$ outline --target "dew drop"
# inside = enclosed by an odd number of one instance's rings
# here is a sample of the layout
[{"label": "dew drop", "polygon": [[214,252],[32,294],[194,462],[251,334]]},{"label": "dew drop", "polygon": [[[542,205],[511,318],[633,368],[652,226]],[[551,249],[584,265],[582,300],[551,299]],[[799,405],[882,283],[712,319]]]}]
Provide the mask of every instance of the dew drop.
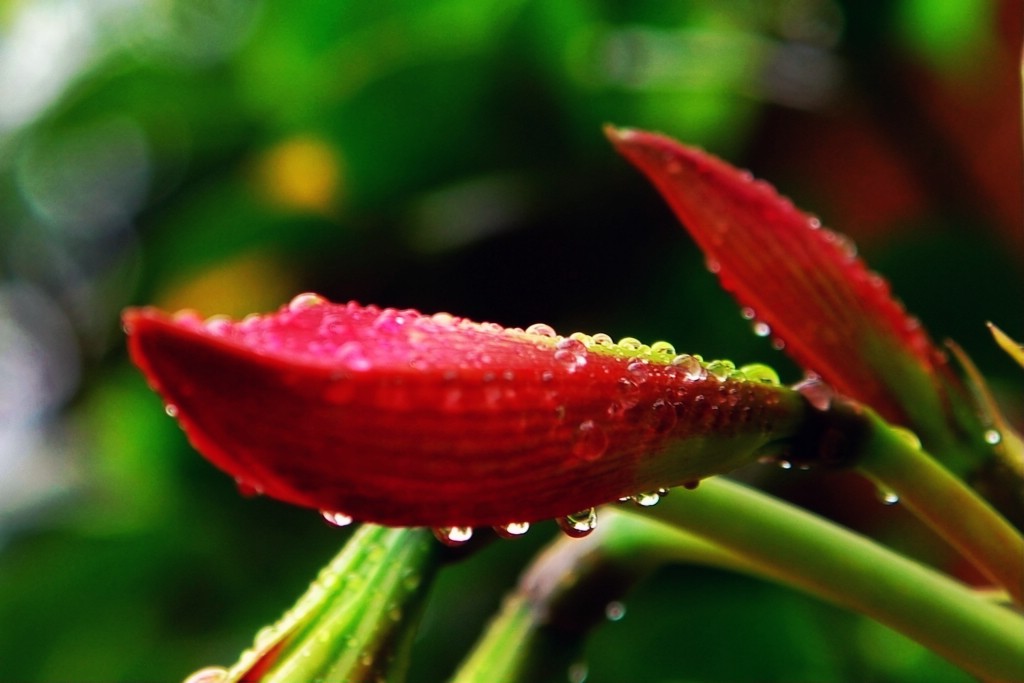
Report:
[{"label": "dew drop", "polygon": [[227,336],[233,328],[233,324],[230,318],[225,315],[217,315],[209,318],[202,324],[207,332],[220,337]]},{"label": "dew drop", "polygon": [[666,341],[656,341],[651,346],[651,350],[652,354],[673,357],[676,355],[676,351],[673,345]]},{"label": "dew drop", "polygon": [[779,351],[783,350],[786,345],[785,341],[782,338],[776,337],[771,340],[771,345],[774,350]]},{"label": "dew drop", "polygon": [[525,333],[550,338],[556,337],[556,331],[550,326],[543,323],[535,323],[526,328]]},{"label": "dew drop", "polygon": [[741,309],[741,316],[746,320],[753,320],[756,316],[755,310],[751,307],[745,307]]},{"label": "dew drop", "polygon": [[592,336],[593,344],[598,346],[605,347],[609,347],[614,345],[614,340],[608,335],[604,333],[598,333]]},{"label": "dew drop", "polygon": [[759,337],[766,337],[771,334],[771,330],[770,326],[766,323],[762,321],[753,322],[752,329],[755,335]]},{"label": "dew drop", "polygon": [[530,528],[530,524],[527,522],[514,522],[508,524],[494,527],[494,531],[502,538],[519,538],[526,534]]},{"label": "dew drop", "polygon": [[884,488],[878,488],[877,493],[878,498],[884,505],[894,505],[900,501],[899,495],[892,491]]},{"label": "dew drop", "polygon": [[171,403],[167,403],[165,406],[165,412],[168,416],[173,418],[177,418],[179,414],[179,409],[175,404]]},{"label": "dew drop", "polygon": [[193,673],[187,677],[183,683],[220,683],[227,680],[229,672],[226,668],[214,666],[206,667]]},{"label": "dew drop", "polygon": [[585,366],[587,362],[586,349],[585,345],[577,339],[567,338],[559,342],[556,346],[556,350],[554,356],[555,360],[572,372]]},{"label": "dew drop", "polygon": [[793,469],[793,463],[787,460],[783,459],[778,459],[774,462],[780,469],[789,470]]},{"label": "dew drop", "polygon": [[820,377],[814,374],[808,374],[805,378],[791,387],[797,391],[817,410],[824,411],[829,409],[835,394],[834,390],[828,385],[821,381]]},{"label": "dew drop", "polygon": [[[688,490],[696,490],[700,484],[700,480],[691,480],[683,483],[682,486]],[[662,490],[664,491],[661,495],[663,496],[667,494],[667,490]]]},{"label": "dew drop", "polygon": [[439,527],[432,530],[436,538],[442,543],[451,547],[457,547],[465,544],[472,538],[473,532],[472,527]]},{"label": "dew drop", "polygon": [[336,349],[334,353],[335,358],[352,370],[363,371],[368,370],[373,366],[365,354],[362,345],[355,341],[348,341]]},{"label": "dew drop", "polygon": [[705,265],[708,271],[713,274],[718,274],[721,270],[721,266],[720,262],[710,256],[705,259]]},{"label": "dew drop", "polygon": [[649,417],[647,423],[652,430],[657,434],[664,434],[672,430],[677,425],[677,416],[675,408],[672,404],[662,399],[658,399],[652,404]]},{"label": "dew drop", "polygon": [[568,667],[567,673],[568,683],[585,683],[589,673],[587,664],[584,662],[576,662]]},{"label": "dew drop", "polygon": [[636,505],[643,507],[651,507],[660,502],[661,494],[655,491],[656,492],[645,492],[632,496],[631,499]]},{"label": "dew drop", "polygon": [[616,622],[621,620],[626,614],[626,606],[620,601],[612,601],[607,604],[605,608],[605,616],[608,621]]},{"label": "dew drop", "polygon": [[582,460],[591,461],[598,459],[606,451],[608,444],[608,438],[603,429],[592,420],[586,420],[580,424],[574,436],[571,451],[573,456]]},{"label": "dew drop", "polygon": [[776,386],[780,385],[780,380],[776,371],[767,365],[759,364],[750,364],[742,367],[740,371],[745,378],[749,381],[761,383]]},{"label": "dew drop", "polygon": [[735,365],[731,361],[725,360],[715,360],[708,364],[706,370],[709,375],[721,381],[727,380],[736,369]]},{"label": "dew drop", "polygon": [[294,297],[288,304],[288,310],[292,312],[298,312],[325,304],[326,300],[322,297],[314,293],[303,293]]},{"label": "dew drop", "polygon": [[279,636],[279,629],[275,626],[271,625],[260,628],[254,636],[254,647],[259,650],[262,650],[272,643]]},{"label": "dew drop", "polygon": [[812,229],[816,230],[821,228],[822,224],[820,220],[816,217],[811,216],[808,220],[808,226]]},{"label": "dew drop", "polygon": [[1002,435],[998,430],[993,428],[985,431],[983,437],[985,442],[990,445],[996,445],[1002,442]]},{"label": "dew drop", "polygon": [[683,372],[685,380],[695,381],[703,379],[706,371],[700,361],[693,356],[687,354],[683,354],[675,357],[672,361],[672,365]]},{"label": "dew drop", "polygon": [[640,388],[633,380],[624,377],[619,379],[616,386],[617,402],[623,411],[635,407],[639,401],[640,395]]},{"label": "dew drop", "polygon": [[627,352],[637,352],[642,348],[643,344],[637,339],[633,337],[624,337],[619,340],[617,345],[623,350]]},{"label": "dew drop", "polygon": [[247,498],[252,498],[263,494],[263,488],[254,483],[245,480],[241,478],[235,478],[235,484],[240,495]]},{"label": "dew drop", "polygon": [[581,538],[586,536],[593,532],[597,526],[597,516],[595,508],[590,508],[571,514],[559,519],[558,524],[562,531],[568,536],[575,538]]},{"label": "dew drop", "polygon": [[647,361],[641,360],[637,360],[632,362],[627,366],[627,370],[637,384],[642,384],[649,378],[650,372]]},{"label": "dew drop", "polygon": [[324,520],[329,524],[336,527],[345,527],[353,523],[353,519],[350,515],[337,511],[321,510],[320,513]]},{"label": "dew drop", "polygon": [[899,438],[908,446],[915,450],[919,450],[922,448],[922,444],[918,436],[913,432],[908,429],[901,427],[892,427],[893,434]]}]

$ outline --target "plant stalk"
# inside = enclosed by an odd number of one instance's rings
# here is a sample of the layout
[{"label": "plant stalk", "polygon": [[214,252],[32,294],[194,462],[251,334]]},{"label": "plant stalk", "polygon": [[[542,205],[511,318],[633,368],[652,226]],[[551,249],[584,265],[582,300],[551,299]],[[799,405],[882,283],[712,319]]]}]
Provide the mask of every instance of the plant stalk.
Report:
[{"label": "plant stalk", "polygon": [[720,477],[703,482],[696,492],[675,494],[650,510],[652,516],[699,535],[758,567],[762,572],[833,603],[867,615],[921,643],[963,669],[986,680],[1024,680],[1024,617],[985,601],[963,585],[866,538],[777,499]]},{"label": "plant stalk", "polygon": [[1024,605],[1024,537],[1004,518],[981,497],[921,449],[916,437],[897,428],[892,428],[872,413],[868,416],[872,424],[857,468],[885,492],[895,494],[901,503],[946,540],[991,580],[1006,590],[1018,605]]}]

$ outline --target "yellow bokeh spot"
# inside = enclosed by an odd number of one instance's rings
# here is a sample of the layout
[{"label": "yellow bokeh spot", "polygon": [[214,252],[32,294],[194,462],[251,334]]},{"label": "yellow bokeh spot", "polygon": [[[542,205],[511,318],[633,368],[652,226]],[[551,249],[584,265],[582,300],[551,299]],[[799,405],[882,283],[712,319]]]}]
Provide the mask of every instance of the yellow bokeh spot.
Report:
[{"label": "yellow bokeh spot", "polygon": [[266,150],[257,161],[256,180],[260,194],[270,202],[284,208],[321,214],[332,215],[336,213],[342,198],[343,176],[341,159],[336,149],[329,143],[316,137],[303,135],[289,138]]},{"label": "yellow bokeh spot", "polygon": [[166,310],[192,309],[204,316],[223,314],[238,318],[253,312],[272,310],[291,297],[298,288],[298,277],[270,252],[251,251],[213,265],[165,289],[158,298],[157,305]]}]

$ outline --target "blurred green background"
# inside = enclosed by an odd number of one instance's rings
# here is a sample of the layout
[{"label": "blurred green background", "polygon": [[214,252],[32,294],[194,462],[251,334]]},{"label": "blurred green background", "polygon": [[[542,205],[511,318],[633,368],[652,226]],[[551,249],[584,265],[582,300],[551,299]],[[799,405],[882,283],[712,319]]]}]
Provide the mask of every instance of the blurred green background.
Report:
[{"label": "blurred green background", "polygon": [[[748,327],[652,189],[608,147],[602,122],[654,129],[703,146],[769,180],[829,225],[848,234],[938,338],[954,337],[973,355],[1019,422],[1024,381],[986,335],[986,319],[1024,339],[1019,299],[1024,274],[1019,83],[1021,4],[1011,0],[863,2],[824,0],[711,1],[457,0],[330,3],[305,0],[0,0],[0,681],[174,681],[207,664],[231,664],[259,627],[277,618],[348,536],[306,510],[238,495],[232,482],[198,456],[126,359],[118,317],[123,306],[146,303],[236,315],[268,310],[309,289],[337,300],[442,311],[517,327],[544,320],[563,332],[581,330],[672,341],[681,351],[777,365],[788,382],[800,378],[797,369]],[[599,628],[584,658],[563,680],[614,681],[963,681],[965,675],[880,626],[772,585],[709,570],[681,567],[659,573],[628,599],[626,617]],[[499,543],[443,574],[418,641],[412,679],[431,682],[447,677],[528,558],[555,530],[545,524],[520,541]],[[899,511],[878,505],[869,488],[837,475],[758,470],[743,475],[939,565],[952,561]]]}]

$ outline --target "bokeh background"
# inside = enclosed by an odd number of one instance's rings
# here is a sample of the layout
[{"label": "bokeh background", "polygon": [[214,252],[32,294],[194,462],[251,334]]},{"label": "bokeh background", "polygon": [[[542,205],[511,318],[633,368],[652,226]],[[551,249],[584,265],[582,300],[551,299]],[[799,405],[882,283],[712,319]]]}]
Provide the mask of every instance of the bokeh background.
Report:
[{"label": "bokeh background", "polygon": [[[847,234],[937,337],[954,337],[973,355],[1012,414],[1020,416],[1024,382],[987,336],[986,319],[1024,338],[1020,299],[1024,279],[1019,70],[1021,7],[1015,0],[765,1],[411,0],[336,3],[293,0],[0,0],[0,681],[169,681],[209,664],[231,664],[258,628],[282,613],[348,536],[309,511],[238,495],[232,482],[195,454],[126,359],[118,312],[141,303],[236,315],[272,309],[307,289],[335,299],[453,313],[517,327],[544,320],[565,333],[575,330],[669,340],[683,351],[779,366],[786,382],[799,379],[799,370],[752,332],[651,188],[612,151],[600,132],[603,122],[655,129],[703,146],[758,174]],[[967,681],[965,675],[884,628],[774,585],[704,569],[677,567],[660,572],[628,599],[625,618],[603,625],[566,681],[929,681]],[[498,543],[442,575],[417,643],[414,681],[444,680],[530,556],[555,530],[543,524],[522,541]],[[781,473],[763,467],[745,475],[937,565],[952,561],[900,512],[880,505],[866,486],[826,473]]]}]

